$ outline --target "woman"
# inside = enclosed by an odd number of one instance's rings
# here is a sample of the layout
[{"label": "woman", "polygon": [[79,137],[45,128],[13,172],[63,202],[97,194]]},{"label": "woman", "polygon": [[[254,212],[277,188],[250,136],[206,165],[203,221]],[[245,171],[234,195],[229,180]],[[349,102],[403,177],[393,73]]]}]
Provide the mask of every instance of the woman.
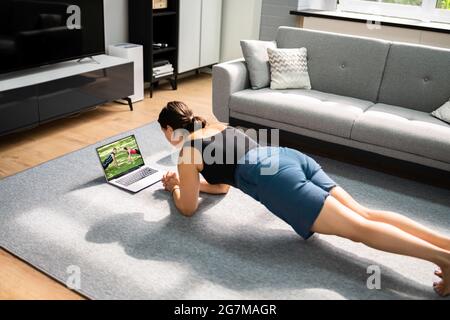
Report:
[{"label": "woman", "polygon": [[[263,204],[272,212],[291,225],[296,232],[306,240],[314,233],[340,236],[376,249],[426,260],[435,264],[440,268],[434,272],[441,280],[433,284],[434,290],[441,296],[450,295],[450,238],[439,234],[410,219],[395,213],[369,209],[358,203],[343,189],[330,179],[315,161],[302,153],[288,148],[262,147],[249,137],[240,131],[220,124],[209,125],[202,118],[194,116],[191,110],[183,102],[171,102],[161,111],[158,122],[168,141],[175,146],[182,146],[178,166],[178,174],[169,172],[163,177],[163,183],[166,190],[171,192],[176,206],[182,215],[189,217],[193,216],[197,210],[199,193],[226,194],[231,186],[238,188]],[[278,169],[268,174],[264,174],[264,169],[270,168],[274,162]],[[230,158],[234,161],[210,161]],[[200,179],[201,174],[207,180]],[[176,135],[180,130],[184,133]]]},{"label": "woman", "polygon": [[136,148],[136,149],[125,147],[123,149],[128,155],[128,163],[131,163],[132,161],[132,155],[138,156],[141,157],[141,152],[140,150]]},{"label": "woman", "polygon": [[117,152],[117,148],[113,148],[112,152],[111,152],[102,164],[104,169],[106,170],[113,162],[116,167],[119,167],[116,157]]}]

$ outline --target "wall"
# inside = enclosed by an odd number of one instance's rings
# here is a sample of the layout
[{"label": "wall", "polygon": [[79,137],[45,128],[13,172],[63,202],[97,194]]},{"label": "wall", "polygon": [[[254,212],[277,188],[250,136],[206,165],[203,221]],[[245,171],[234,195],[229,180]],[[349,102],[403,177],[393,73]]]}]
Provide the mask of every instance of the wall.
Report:
[{"label": "wall", "polygon": [[105,20],[105,38],[106,50],[109,44],[115,44],[129,41],[128,40],[128,0],[104,0]]},{"label": "wall", "polygon": [[261,12],[262,0],[223,0],[222,33],[221,56],[221,62],[241,58],[242,54],[240,46],[240,40],[245,39],[258,39],[259,35]]},{"label": "wall", "polygon": [[288,13],[292,10],[296,10],[298,6],[298,0],[263,0],[262,3],[261,21],[260,32],[260,40],[275,40],[276,33],[279,26],[296,26],[296,18]]}]

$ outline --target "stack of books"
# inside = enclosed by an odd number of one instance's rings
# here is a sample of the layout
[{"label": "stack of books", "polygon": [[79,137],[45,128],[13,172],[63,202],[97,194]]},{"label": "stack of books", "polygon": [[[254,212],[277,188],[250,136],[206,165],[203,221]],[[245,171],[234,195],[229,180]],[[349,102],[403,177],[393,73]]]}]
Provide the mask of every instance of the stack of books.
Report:
[{"label": "stack of books", "polygon": [[174,71],[174,69],[171,63],[167,60],[161,60],[159,61],[155,61],[154,63],[153,72],[153,76],[156,78],[160,78],[165,76],[172,75]]}]

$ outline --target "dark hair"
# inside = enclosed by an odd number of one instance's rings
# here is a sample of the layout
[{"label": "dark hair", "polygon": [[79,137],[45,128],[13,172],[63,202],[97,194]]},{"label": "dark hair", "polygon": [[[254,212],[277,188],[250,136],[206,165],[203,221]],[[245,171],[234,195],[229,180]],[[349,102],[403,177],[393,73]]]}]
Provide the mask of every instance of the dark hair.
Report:
[{"label": "dark hair", "polygon": [[166,107],[164,107],[160,113],[158,120],[159,124],[163,129],[167,129],[168,126],[172,127],[173,130],[182,129],[193,132],[197,129],[206,127],[207,122],[203,117],[194,116],[193,112],[185,103],[178,101],[173,101],[168,103]]}]

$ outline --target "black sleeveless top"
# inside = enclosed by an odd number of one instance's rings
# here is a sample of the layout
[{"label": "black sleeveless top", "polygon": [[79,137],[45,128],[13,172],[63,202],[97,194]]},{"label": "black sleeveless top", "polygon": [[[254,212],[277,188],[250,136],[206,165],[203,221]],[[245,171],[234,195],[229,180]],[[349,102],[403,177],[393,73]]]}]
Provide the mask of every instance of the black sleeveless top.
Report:
[{"label": "black sleeveless top", "polygon": [[202,155],[203,165],[202,175],[209,184],[225,184],[235,186],[235,171],[239,160],[250,150],[258,147],[258,143],[242,131],[232,127],[228,127],[217,134],[210,137],[199,139],[194,139],[186,142],[185,146],[190,146],[200,151]]}]

